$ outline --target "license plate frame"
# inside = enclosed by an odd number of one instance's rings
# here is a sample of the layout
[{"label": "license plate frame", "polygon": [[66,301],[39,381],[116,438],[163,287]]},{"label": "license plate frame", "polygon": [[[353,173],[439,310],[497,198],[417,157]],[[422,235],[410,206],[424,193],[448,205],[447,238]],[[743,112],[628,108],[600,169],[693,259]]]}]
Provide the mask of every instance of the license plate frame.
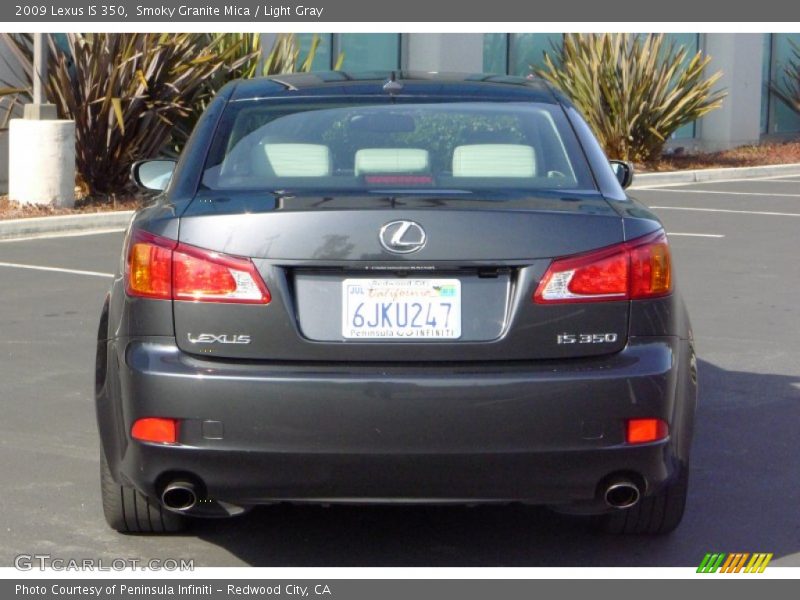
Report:
[{"label": "license plate frame", "polygon": [[461,338],[462,305],[461,282],[455,278],[410,277],[406,278],[346,278],[341,283],[342,297],[341,333],[344,340],[385,341],[453,341]]}]

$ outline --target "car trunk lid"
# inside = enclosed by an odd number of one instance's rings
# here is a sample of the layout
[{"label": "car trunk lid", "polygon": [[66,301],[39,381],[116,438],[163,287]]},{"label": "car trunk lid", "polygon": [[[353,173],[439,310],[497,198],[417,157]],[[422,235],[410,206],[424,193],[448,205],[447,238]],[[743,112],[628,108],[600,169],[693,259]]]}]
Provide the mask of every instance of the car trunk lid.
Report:
[{"label": "car trunk lid", "polygon": [[[576,254],[625,241],[622,220],[600,197],[576,195],[495,200],[412,196],[263,196],[200,197],[181,220],[180,242],[231,255],[251,258],[271,291],[272,301],[267,306],[178,301],[173,304],[178,345],[185,351],[229,358],[280,361],[386,361],[391,362],[529,360],[590,356],[618,351],[625,345],[629,302],[619,301],[543,306],[531,301],[536,286],[554,257]],[[405,294],[415,286],[429,286],[428,293],[451,294],[458,305],[459,328],[442,337],[348,337],[345,322],[359,319],[348,306],[347,292]],[[395,222],[412,223],[424,230],[425,244],[414,252],[394,252],[380,241],[382,229]],[[413,301],[407,305],[366,304],[360,317],[379,326],[370,330],[373,334],[388,322],[397,329],[404,308],[414,310]],[[563,343],[563,339],[587,334],[600,341],[589,343]],[[441,324],[445,313],[438,313],[431,318]]]}]

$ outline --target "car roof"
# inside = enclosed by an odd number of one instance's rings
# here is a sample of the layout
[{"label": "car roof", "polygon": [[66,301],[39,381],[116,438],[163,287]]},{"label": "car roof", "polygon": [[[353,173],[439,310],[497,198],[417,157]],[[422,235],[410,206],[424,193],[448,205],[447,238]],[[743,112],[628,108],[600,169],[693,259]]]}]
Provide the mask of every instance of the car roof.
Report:
[{"label": "car roof", "polygon": [[530,102],[557,103],[557,98],[547,84],[540,78],[485,74],[447,73],[432,73],[401,71],[381,71],[359,72],[332,71],[328,72],[298,73],[232,81],[231,101],[248,100],[271,97],[322,96],[355,96],[386,95],[390,93],[383,88],[390,81],[396,82],[394,93],[399,96],[455,97],[463,99],[514,100]]}]

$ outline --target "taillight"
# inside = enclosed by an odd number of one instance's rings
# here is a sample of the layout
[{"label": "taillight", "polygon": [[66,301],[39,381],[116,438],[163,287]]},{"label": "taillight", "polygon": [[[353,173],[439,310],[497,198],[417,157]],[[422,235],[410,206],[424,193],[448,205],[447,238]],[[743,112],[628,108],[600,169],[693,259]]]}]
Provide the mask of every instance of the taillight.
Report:
[{"label": "taillight", "polygon": [[648,443],[666,438],[669,433],[669,428],[667,423],[660,419],[652,418],[629,419],[626,424],[626,442],[630,444]]},{"label": "taillight", "polygon": [[143,418],[136,421],[133,425],[131,431],[132,438],[137,440],[151,442],[170,444],[177,443],[178,427],[178,421],[174,419],[164,418]]},{"label": "taillight", "polygon": [[139,230],[133,232],[130,242],[126,266],[126,284],[128,294],[134,296],[163,299],[172,299],[172,250],[176,247],[177,242]]},{"label": "taillight", "polygon": [[644,298],[662,296],[670,293],[672,288],[671,273],[671,260],[669,247],[665,233],[660,232],[655,238],[632,248],[630,252],[631,256],[631,298]]},{"label": "taillight", "polygon": [[649,298],[667,295],[671,292],[671,268],[669,248],[665,232],[659,231],[637,239],[589,253],[554,260],[540,282],[533,296],[534,301],[541,304],[579,302],[593,302]]},{"label": "taillight", "polygon": [[267,304],[271,299],[270,294],[251,260],[245,258],[233,257],[210,251],[180,244],[173,253],[173,298],[179,300]]},{"label": "taillight", "polygon": [[268,304],[272,297],[251,259],[231,256],[186,245],[142,231],[135,231],[132,235],[129,247],[126,271],[126,287],[129,295],[142,297],[193,301]]}]

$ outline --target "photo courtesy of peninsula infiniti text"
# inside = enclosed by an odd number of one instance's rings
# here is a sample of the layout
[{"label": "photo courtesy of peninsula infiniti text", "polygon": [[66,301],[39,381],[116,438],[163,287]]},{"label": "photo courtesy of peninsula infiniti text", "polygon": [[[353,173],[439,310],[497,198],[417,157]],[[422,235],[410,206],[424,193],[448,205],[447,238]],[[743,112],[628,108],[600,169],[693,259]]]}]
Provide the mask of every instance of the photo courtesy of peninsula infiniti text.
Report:
[{"label": "photo courtesy of peninsula infiniti text", "polygon": [[612,533],[668,533],[684,515],[697,389],[696,366],[690,323],[676,283],[667,234],[656,216],[624,192],[634,176],[631,164],[608,160],[583,118],[563,95],[538,79],[491,76],[397,72],[297,74],[231,82],[209,104],[177,162],[168,159],[137,162],[131,170],[135,183],[154,194],[153,202],[136,213],[128,229],[117,273],[102,310],[97,347],[96,406],[101,442],[101,490],[105,518],[120,533],[178,532],[195,518],[237,516],[258,505],[281,503],[526,504],[546,506]]}]

